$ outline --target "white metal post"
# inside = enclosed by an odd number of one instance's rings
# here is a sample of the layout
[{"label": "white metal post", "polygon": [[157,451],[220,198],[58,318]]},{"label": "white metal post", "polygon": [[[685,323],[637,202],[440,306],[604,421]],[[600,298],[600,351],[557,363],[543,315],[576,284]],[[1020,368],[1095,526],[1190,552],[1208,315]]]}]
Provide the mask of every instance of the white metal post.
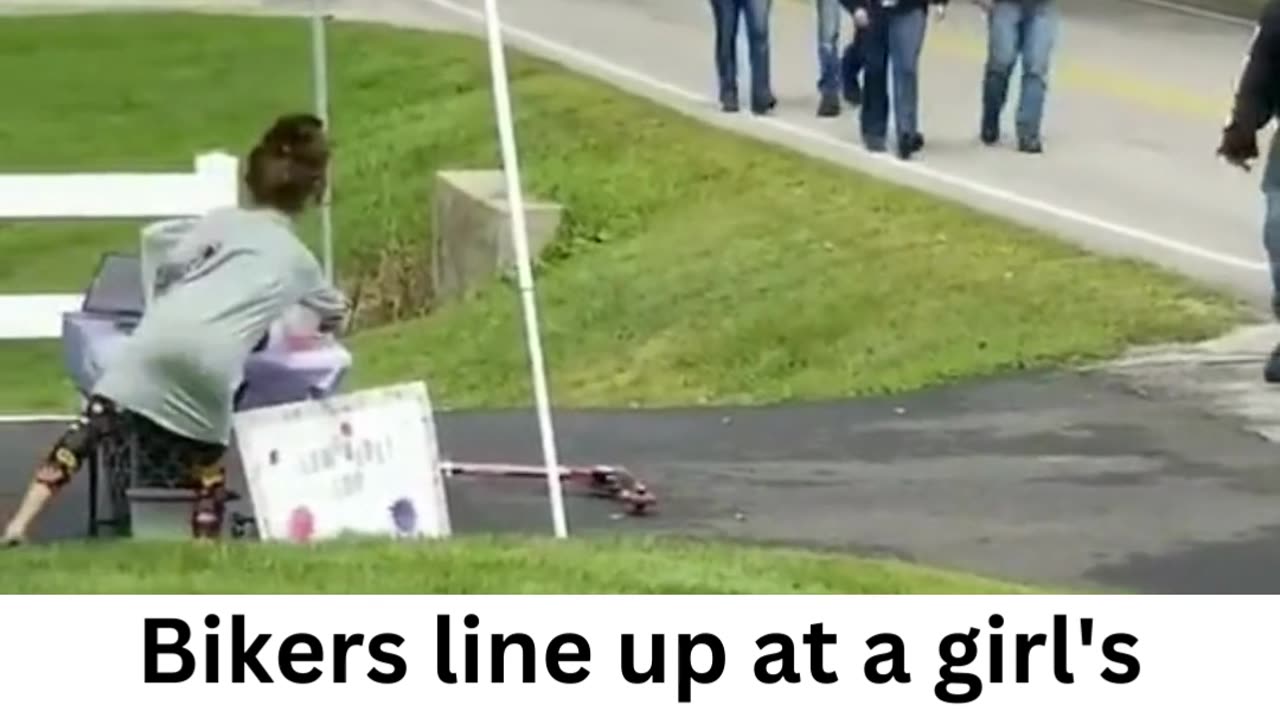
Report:
[{"label": "white metal post", "polygon": [[[324,5],[326,0],[313,0],[311,23],[312,53],[315,111],[316,115],[324,121],[327,133],[333,133],[330,124],[329,99],[328,57],[326,31],[327,19]],[[332,172],[321,203],[321,211],[323,266],[327,279],[333,283],[334,277],[333,229],[331,208],[332,190]]]},{"label": "white metal post", "polygon": [[523,305],[526,337],[547,479],[553,525],[556,537],[565,538],[568,534],[563,498],[562,481],[557,452],[538,318],[513,120],[507,69],[496,0],[484,0],[485,15],[496,115],[517,265],[519,289]]}]

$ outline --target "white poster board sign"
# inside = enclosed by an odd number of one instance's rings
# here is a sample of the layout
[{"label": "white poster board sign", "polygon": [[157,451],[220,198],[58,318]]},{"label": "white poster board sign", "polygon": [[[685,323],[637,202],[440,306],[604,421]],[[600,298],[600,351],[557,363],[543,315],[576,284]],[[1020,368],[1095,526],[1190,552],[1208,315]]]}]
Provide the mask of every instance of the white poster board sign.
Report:
[{"label": "white poster board sign", "polygon": [[425,383],[414,383],[351,393],[328,399],[268,407],[236,414],[234,429],[261,538],[265,540],[296,542],[320,541],[346,535],[416,538],[450,536],[451,528],[432,409]]}]

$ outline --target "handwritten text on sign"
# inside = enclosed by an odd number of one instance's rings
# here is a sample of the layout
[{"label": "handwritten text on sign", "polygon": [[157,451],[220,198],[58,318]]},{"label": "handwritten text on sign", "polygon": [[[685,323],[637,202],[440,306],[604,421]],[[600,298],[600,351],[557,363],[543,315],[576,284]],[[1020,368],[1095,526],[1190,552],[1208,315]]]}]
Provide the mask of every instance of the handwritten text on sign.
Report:
[{"label": "handwritten text on sign", "polygon": [[451,534],[433,416],[425,384],[415,383],[347,394],[332,399],[271,407],[238,414],[235,429],[261,534],[266,539],[302,542],[327,539],[349,534],[407,537],[439,537]]}]

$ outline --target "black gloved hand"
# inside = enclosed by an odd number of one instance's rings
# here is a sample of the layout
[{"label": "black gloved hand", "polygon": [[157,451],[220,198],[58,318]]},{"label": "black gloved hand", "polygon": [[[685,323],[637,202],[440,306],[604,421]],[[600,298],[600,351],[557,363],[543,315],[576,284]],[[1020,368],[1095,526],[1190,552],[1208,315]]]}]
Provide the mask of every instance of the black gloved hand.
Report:
[{"label": "black gloved hand", "polygon": [[1256,132],[1250,132],[1235,125],[1230,125],[1223,130],[1221,142],[1216,154],[1223,157],[1229,162],[1249,170],[1249,162],[1259,157]]}]

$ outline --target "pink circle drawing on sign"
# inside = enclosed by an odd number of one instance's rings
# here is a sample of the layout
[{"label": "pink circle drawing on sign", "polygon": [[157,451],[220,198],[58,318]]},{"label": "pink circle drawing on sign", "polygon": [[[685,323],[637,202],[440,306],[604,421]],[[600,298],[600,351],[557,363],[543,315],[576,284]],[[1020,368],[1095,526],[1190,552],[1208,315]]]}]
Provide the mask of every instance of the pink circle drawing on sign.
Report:
[{"label": "pink circle drawing on sign", "polygon": [[307,542],[314,536],[315,522],[313,513],[306,506],[300,506],[292,511],[288,524],[288,534],[291,540],[298,542]]}]

